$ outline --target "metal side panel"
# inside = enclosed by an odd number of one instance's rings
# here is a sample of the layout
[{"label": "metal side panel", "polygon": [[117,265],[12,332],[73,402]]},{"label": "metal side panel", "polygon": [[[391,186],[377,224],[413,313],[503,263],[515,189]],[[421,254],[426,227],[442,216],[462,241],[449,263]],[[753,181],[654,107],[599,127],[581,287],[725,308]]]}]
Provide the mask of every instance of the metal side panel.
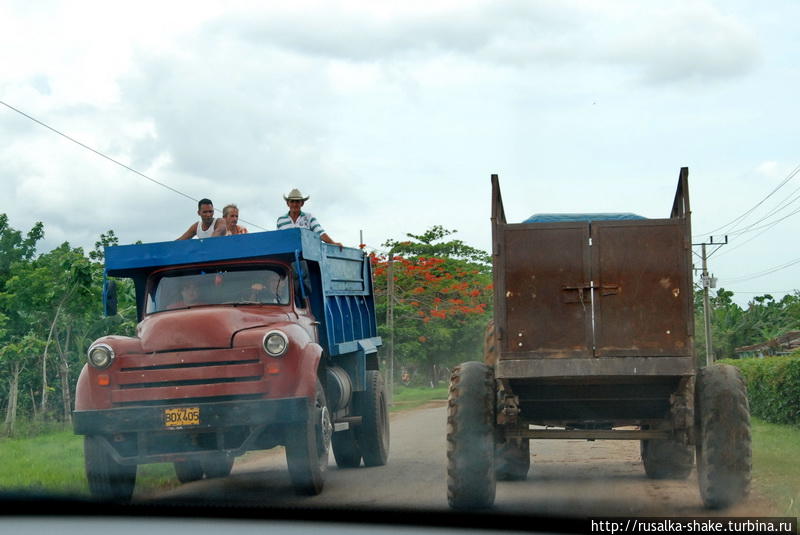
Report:
[{"label": "metal side panel", "polygon": [[595,331],[596,357],[628,356],[691,356],[687,300],[691,300],[691,279],[687,272],[686,249],[684,243],[685,223],[677,218],[634,222],[592,222],[592,271],[595,276]]},{"label": "metal side panel", "polygon": [[589,224],[585,222],[528,225],[524,224],[504,225],[502,235],[501,272],[504,277],[504,294],[497,297],[503,301],[501,358],[592,357],[591,294],[586,288],[590,284],[589,237]]}]

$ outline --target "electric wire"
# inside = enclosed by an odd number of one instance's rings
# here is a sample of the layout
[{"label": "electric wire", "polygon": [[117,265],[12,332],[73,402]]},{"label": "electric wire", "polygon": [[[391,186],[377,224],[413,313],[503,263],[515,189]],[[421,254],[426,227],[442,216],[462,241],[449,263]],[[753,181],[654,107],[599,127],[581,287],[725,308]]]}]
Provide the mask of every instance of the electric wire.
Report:
[{"label": "electric wire", "polygon": [[[15,112],[38,124],[93,153],[118,165],[148,180],[177,194],[198,203],[199,200],[177,189],[152,178],[137,170],[85,144],[54,128],[30,115],[1,100],[0,103]],[[261,230],[267,230],[260,226],[244,219],[239,220]],[[220,212],[219,208],[214,210]]]},{"label": "electric wire", "polygon": [[768,194],[751,208],[742,214],[727,223],[708,232],[698,234],[694,237],[700,237],[717,233],[723,229],[733,226],[735,232],[735,225],[740,222],[754,211],[791,180],[800,172],[800,164],[793,169],[785,179]]}]

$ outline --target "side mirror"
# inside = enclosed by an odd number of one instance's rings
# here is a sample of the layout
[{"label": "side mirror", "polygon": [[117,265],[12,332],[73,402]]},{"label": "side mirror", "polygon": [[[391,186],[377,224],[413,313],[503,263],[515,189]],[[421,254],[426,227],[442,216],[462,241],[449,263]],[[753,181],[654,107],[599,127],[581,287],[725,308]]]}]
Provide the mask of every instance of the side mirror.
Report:
[{"label": "side mirror", "polygon": [[118,305],[117,294],[117,286],[115,281],[106,280],[104,286],[103,293],[104,311],[106,316],[113,316],[117,314]]}]

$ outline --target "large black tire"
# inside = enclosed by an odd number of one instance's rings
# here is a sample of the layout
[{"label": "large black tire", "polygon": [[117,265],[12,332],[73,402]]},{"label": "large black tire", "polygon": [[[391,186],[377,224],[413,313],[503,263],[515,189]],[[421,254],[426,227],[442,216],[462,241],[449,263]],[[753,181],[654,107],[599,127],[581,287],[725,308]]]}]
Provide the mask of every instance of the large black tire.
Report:
[{"label": "large black tire", "polygon": [[702,369],[697,376],[695,406],[697,429],[697,444],[696,448],[698,479],[701,496],[706,507],[713,509],[725,508],[742,500],[749,492],[751,479],[752,457],[749,407],[745,384],[737,368],[730,365],[716,364]]},{"label": "large black tire", "polygon": [[84,440],[84,447],[85,467],[90,491],[92,496],[107,501],[129,502],[132,497],[135,485],[137,465],[123,465],[114,460],[100,437],[92,436],[86,436]]},{"label": "large black tire", "polygon": [[495,469],[496,479],[500,481],[521,481],[526,479],[530,466],[530,440],[522,438],[512,438],[500,443],[495,444]]},{"label": "large black tire", "polygon": [[308,420],[304,423],[291,425],[287,428],[285,446],[287,463],[292,484],[297,493],[303,495],[317,495],[322,491],[327,470],[332,430],[332,426],[323,388],[319,380],[317,380],[315,398],[310,407]]},{"label": "large black tire", "polygon": [[339,468],[355,468],[360,466],[362,458],[361,451],[358,444],[354,428],[343,431],[335,432],[332,437],[332,446],[335,460]]},{"label": "large black tire", "polygon": [[363,457],[364,465],[368,467],[385,465],[388,459],[390,443],[390,429],[387,402],[383,378],[377,370],[366,370],[367,388],[363,393],[359,393],[357,399],[358,410],[362,418],[362,424],[356,428],[355,433],[360,451]]},{"label": "large black tire", "polygon": [[234,462],[234,458],[230,456],[222,454],[223,455],[216,455],[203,461],[202,462],[202,468],[206,478],[210,479],[226,477],[230,475]]},{"label": "large black tire", "polygon": [[173,462],[176,475],[179,481],[184,484],[203,479],[203,467],[200,461],[192,460],[187,461]]},{"label": "large black tire", "polygon": [[495,387],[493,369],[485,364],[477,362],[467,362],[456,367],[453,371],[449,387],[447,429],[447,485],[449,506],[455,509],[474,509],[490,507],[494,503],[496,487],[494,459]]},{"label": "large black tire", "polygon": [[641,456],[646,474],[650,479],[685,479],[690,474],[694,464],[694,451],[692,447],[672,440],[640,440],[640,447]]}]

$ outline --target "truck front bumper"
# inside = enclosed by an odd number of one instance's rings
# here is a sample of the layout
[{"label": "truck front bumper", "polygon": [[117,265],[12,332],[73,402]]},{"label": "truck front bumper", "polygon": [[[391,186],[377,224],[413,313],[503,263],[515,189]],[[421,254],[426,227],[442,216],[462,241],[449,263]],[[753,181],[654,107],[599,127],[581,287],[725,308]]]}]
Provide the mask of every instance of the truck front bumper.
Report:
[{"label": "truck front bumper", "polygon": [[[309,417],[309,403],[306,397],[206,403],[186,403],[180,406],[165,405],[77,411],[73,411],[73,427],[76,434],[97,436],[104,439],[114,460],[123,464],[137,464],[180,461],[203,458],[211,454],[239,455],[251,449],[267,449],[283,442],[283,428],[288,424],[305,422]],[[176,409],[199,410],[195,423],[179,425],[169,421],[168,415]]]}]

